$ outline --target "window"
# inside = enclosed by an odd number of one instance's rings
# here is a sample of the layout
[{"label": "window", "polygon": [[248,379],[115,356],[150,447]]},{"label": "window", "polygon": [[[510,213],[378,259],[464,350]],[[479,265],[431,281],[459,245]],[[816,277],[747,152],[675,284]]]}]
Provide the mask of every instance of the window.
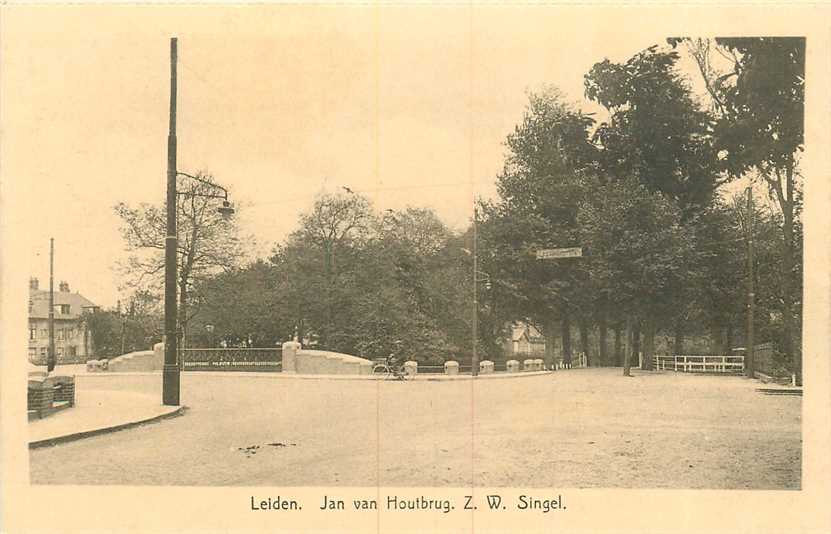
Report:
[{"label": "window", "polygon": [[56,355],[57,357],[61,357],[63,355],[63,351],[62,347],[56,347],[55,352],[56,350]]},{"label": "window", "polygon": [[75,346],[69,346],[67,349],[67,355],[73,357],[75,357],[77,354],[77,350]]},{"label": "window", "polygon": [[35,347],[30,347],[29,350],[29,355],[30,357],[34,357],[37,356],[37,348]]},{"label": "window", "polygon": [[42,356],[46,356],[47,354],[47,347],[41,347],[41,354]]},{"label": "window", "polygon": [[68,304],[61,304],[60,307],[60,313],[63,314],[69,314],[70,312],[70,305]]},{"label": "window", "polygon": [[63,340],[64,338],[64,330],[65,329],[61,328],[57,330],[57,339],[59,340]]},{"label": "window", "polygon": [[35,327],[31,327],[29,328],[30,334],[29,339],[31,340],[35,340],[37,336],[37,328]]},{"label": "window", "polygon": [[43,339],[48,338],[48,330],[46,329],[41,329],[41,338]]}]

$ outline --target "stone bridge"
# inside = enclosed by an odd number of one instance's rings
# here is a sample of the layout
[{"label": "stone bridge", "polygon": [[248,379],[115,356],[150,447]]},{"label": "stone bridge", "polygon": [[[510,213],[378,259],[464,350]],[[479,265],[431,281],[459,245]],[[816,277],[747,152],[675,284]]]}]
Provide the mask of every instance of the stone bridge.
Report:
[{"label": "stone bridge", "polygon": [[282,344],[282,373],[313,374],[367,375],[372,373],[373,363],[369,360],[351,355],[328,351],[303,349],[299,342],[290,341]]}]

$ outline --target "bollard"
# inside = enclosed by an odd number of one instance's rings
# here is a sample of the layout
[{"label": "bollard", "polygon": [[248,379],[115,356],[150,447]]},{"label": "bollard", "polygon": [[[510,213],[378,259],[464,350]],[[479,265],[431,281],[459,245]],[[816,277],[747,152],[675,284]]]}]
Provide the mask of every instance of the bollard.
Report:
[{"label": "bollard", "polygon": [[454,361],[446,361],[444,365],[445,373],[447,375],[458,375],[459,371],[459,366],[458,362]]},{"label": "bollard", "polygon": [[415,376],[418,372],[418,362],[410,360],[404,363],[404,371],[407,376]]},{"label": "bollard", "polygon": [[492,374],[494,371],[494,363],[488,360],[484,360],[480,362],[480,374]]},{"label": "bollard", "polygon": [[515,373],[520,371],[520,365],[519,361],[515,360],[508,360],[506,363],[506,371],[509,373]]}]

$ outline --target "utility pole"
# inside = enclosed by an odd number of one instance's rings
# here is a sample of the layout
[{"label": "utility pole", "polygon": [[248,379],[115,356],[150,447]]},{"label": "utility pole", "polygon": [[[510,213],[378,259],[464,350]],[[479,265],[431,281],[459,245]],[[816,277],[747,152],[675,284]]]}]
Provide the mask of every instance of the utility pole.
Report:
[{"label": "utility pole", "polygon": [[122,311],[120,299],[117,302],[117,311],[119,316],[121,320],[121,350],[119,354],[125,354],[125,338],[126,316],[124,312]]},{"label": "utility pole", "polygon": [[473,340],[471,367],[472,376],[477,377],[479,373],[478,340],[478,314],[479,310],[477,277],[478,271],[477,244],[478,239],[477,232],[477,207],[474,200],[473,235],[472,253],[473,259],[473,304],[474,310],[472,326]]},{"label": "utility pole", "polygon": [[176,211],[177,197],[176,186],[177,170],[176,108],[177,90],[177,38],[170,39],[170,95],[167,176],[166,212],[165,267],[165,348],[163,372],[163,405],[178,406],[180,402],[180,371],[178,362],[177,337],[177,289],[176,285],[177,269],[177,248]]},{"label": "utility pole", "polygon": [[755,292],[754,282],[754,257],[753,226],[754,210],[752,192],[752,186],[747,187],[747,224],[748,270],[747,291],[748,304],[747,307],[747,327],[745,361],[745,369],[748,377],[754,378],[754,317]]},{"label": "utility pole", "polygon": [[54,293],[53,282],[54,260],[54,238],[50,238],[50,269],[49,292],[48,334],[47,365],[47,372],[51,372],[55,369],[56,362],[54,328]]}]

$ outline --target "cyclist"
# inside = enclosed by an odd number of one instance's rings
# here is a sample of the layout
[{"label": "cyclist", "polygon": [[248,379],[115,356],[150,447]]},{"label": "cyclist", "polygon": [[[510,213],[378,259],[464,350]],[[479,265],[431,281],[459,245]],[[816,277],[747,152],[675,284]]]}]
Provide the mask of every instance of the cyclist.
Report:
[{"label": "cyclist", "polygon": [[[390,353],[386,359],[386,363],[387,367],[396,379],[402,380],[406,378],[406,375],[402,365],[398,364],[398,359],[395,355],[395,353]],[[397,344],[401,342],[396,342]]]}]

